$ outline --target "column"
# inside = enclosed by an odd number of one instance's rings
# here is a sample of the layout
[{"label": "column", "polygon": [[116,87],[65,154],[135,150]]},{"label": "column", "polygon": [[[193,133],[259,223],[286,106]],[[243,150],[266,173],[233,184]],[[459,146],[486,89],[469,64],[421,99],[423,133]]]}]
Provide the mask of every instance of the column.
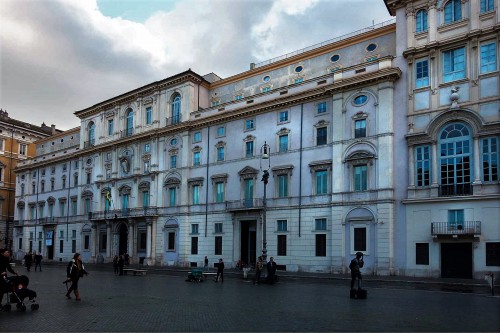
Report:
[{"label": "column", "polygon": [[411,3],[409,3],[406,8],[406,12],[407,30],[407,47],[410,48],[414,46],[414,41],[415,21],[415,12],[413,7]]},{"label": "column", "polygon": [[432,42],[436,40],[437,26],[437,15],[439,15],[438,11],[436,11],[435,3],[433,3],[429,6],[428,15],[428,24],[429,38],[429,42]]},{"label": "column", "polygon": [[106,223],[107,230],[106,231],[107,235],[106,250],[106,258],[110,258],[111,256],[111,245],[112,239],[111,228],[111,224],[108,220]]},{"label": "column", "polygon": [[152,236],[152,222],[148,220],[147,223],[147,234],[146,253],[146,259],[148,264],[150,263],[151,259],[151,254]]},{"label": "column", "polygon": [[436,143],[432,143],[431,149],[432,151],[432,162],[431,160],[432,166],[432,177],[431,185],[434,186],[438,186],[438,165],[439,163],[437,155],[437,145]]},{"label": "column", "polygon": [[128,238],[127,251],[130,257],[132,257],[132,261],[133,261],[137,260],[138,263],[138,257],[137,259],[136,257],[136,253],[134,253],[134,247],[135,223],[133,223],[130,219],[128,222]]},{"label": "column", "polygon": [[96,261],[97,254],[98,238],[97,229],[97,225],[96,223],[92,223],[91,230],[91,257],[93,262],[95,263]]},{"label": "column", "polygon": [[414,153],[414,146],[410,146],[408,147],[409,159],[409,169],[408,178],[409,176],[408,183],[410,188],[415,188],[415,173],[414,166],[415,168]]},{"label": "column", "polygon": [[479,138],[475,137],[473,140],[473,145],[474,173],[474,177],[473,184],[477,185],[482,183],[481,182],[481,178],[480,159],[480,149]]},{"label": "column", "polygon": [[471,0],[470,3],[470,13],[469,20],[471,24],[470,28],[471,30],[475,30],[480,28],[479,23],[480,5],[479,0]]}]

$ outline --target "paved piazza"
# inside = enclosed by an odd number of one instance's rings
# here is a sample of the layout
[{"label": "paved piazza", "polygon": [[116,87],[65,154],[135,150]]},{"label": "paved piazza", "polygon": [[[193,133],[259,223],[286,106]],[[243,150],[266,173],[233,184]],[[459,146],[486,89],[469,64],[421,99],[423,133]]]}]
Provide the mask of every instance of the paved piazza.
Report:
[{"label": "paved piazza", "polygon": [[[66,290],[62,282],[65,278],[65,269],[61,266],[49,266],[41,273],[30,272],[30,287],[38,292],[39,310],[22,312],[0,312],[0,332],[74,332],[78,331],[97,332],[208,331],[212,332],[227,331],[278,331],[282,332],[303,331],[500,331],[500,298],[481,294],[455,293],[391,288],[386,286],[380,287],[367,285],[369,300],[353,300],[348,297],[349,291],[345,281],[317,280],[285,280],[273,286],[265,285],[256,286],[239,278],[227,276],[224,284],[211,281],[200,283],[185,283],[185,275],[170,275],[150,274],[146,276],[115,276],[112,271],[90,271],[90,275],[80,280],[81,302],[65,299],[64,294]],[[24,274],[24,269],[17,267]]]}]

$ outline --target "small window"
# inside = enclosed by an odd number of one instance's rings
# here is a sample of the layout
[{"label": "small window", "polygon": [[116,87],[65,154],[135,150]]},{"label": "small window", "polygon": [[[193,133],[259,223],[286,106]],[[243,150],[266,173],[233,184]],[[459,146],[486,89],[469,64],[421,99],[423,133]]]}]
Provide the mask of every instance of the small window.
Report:
[{"label": "small window", "polygon": [[355,138],[359,138],[366,137],[366,119],[355,120],[355,131],[354,136]]},{"label": "small window", "polygon": [[295,68],[295,72],[298,73],[302,72],[303,68],[303,66],[298,66],[296,67]]},{"label": "small window", "polygon": [[373,43],[369,44],[366,48],[366,49],[368,52],[372,52],[376,50],[377,46],[376,44]]},{"label": "small window", "polygon": [[215,223],[214,226],[214,232],[217,233],[222,233],[223,231],[223,223]]},{"label": "small window", "polygon": [[422,9],[423,10],[419,10],[416,14],[416,33],[424,32],[427,31],[428,27],[428,16],[427,11]]},{"label": "small window", "polygon": [[321,102],[316,105],[317,114],[323,114],[327,112],[327,103],[325,102]]},{"label": "small window", "polygon": [[281,123],[288,122],[289,118],[289,114],[288,110],[284,110],[286,111],[280,111],[279,114],[279,123]]},{"label": "small window", "polygon": [[201,132],[195,132],[193,136],[193,142],[201,142],[202,137]]},{"label": "small window", "polygon": [[429,86],[429,70],[428,59],[426,58],[424,59],[420,59],[416,61],[415,66],[415,88],[420,88]]},{"label": "small window", "polygon": [[177,140],[178,139],[174,138],[170,141],[170,145],[173,146],[177,145]]},{"label": "small window", "polygon": [[150,144],[148,143],[147,142],[144,146],[144,151],[145,153],[149,153],[150,151]]},{"label": "small window", "polygon": [[486,245],[486,266],[500,266],[500,242],[487,242]]},{"label": "small window", "polygon": [[449,0],[444,7],[444,23],[447,24],[451,23],[456,22],[462,19],[462,0]]},{"label": "small window", "polygon": [[148,125],[152,124],[152,109],[151,107],[147,107],[146,110],[146,124]]},{"label": "small window", "polygon": [[225,147],[217,147],[217,161],[224,161],[225,157]]},{"label": "small window", "polygon": [[236,101],[240,101],[239,100],[243,99],[243,95],[239,94],[238,95],[234,95],[236,96],[234,97]]},{"label": "small window", "polygon": [[271,77],[268,75],[267,75],[263,77],[263,82],[267,82],[266,83],[270,81]]},{"label": "small window", "polygon": [[320,127],[316,129],[316,145],[318,146],[327,144],[327,127]]},{"label": "small window", "polygon": [[225,126],[219,126],[217,129],[217,137],[224,137],[225,135]]},{"label": "small window", "polygon": [[199,232],[199,224],[192,224],[191,227],[191,233],[194,234],[198,234]]},{"label": "small window", "polygon": [[277,220],[277,231],[279,232],[283,232],[287,231],[287,220]]},{"label": "small window", "polygon": [[327,222],[326,218],[318,218],[320,219],[315,219],[315,230],[319,231],[323,231],[327,230]]},{"label": "small window", "polygon": [[429,243],[416,243],[416,265],[429,265]]},{"label": "small window", "polygon": [[177,155],[171,155],[170,158],[170,168],[177,168]]},{"label": "small window", "polygon": [[366,95],[360,95],[356,97],[353,102],[355,106],[359,106],[363,105],[367,102],[368,98]]},{"label": "small window", "polygon": [[201,163],[200,154],[201,156],[200,152],[194,152],[193,155],[193,164],[196,165],[200,165]]},{"label": "small window", "polygon": [[330,61],[332,62],[336,62],[340,60],[340,55],[338,54],[334,54],[336,55],[331,56]]},{"label": "small window", "polygon": [[271,91],[271,87],[269,86],[264,86],[266,87],[262,87],[261,90],[263,93],[266,92],[267,92]]},{"label": "small window", "polygon": [[245,130],[251,130],[255,129],[255,120],[253,119],[248,119],[246,120],[245,121]]}]

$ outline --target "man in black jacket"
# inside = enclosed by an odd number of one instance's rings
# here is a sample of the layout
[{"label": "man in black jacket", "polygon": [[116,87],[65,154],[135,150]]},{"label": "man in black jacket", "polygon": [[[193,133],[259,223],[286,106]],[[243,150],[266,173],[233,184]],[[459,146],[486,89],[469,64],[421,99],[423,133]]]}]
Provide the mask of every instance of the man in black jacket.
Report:
[{"label": "man in black jacket", "polygon": [[358,289],[360,289],[360,286],[362,278],[360,270],[364,265],[363,257],[363,253],[361,252],[357,252],[356,254],[356,258],[352,259],[350,263],[349,267],[351,271],[351,289],[355,288],[354,287],[355,281],[357,277],[358,280]]},{"label": "man in black jacket", "polygon": [[267,275],[268,283],[270,284],[274,284],[275,280],[275,275],[277,267],[277,265],[273,257],[270,257],[270,261],[267,264]]}]

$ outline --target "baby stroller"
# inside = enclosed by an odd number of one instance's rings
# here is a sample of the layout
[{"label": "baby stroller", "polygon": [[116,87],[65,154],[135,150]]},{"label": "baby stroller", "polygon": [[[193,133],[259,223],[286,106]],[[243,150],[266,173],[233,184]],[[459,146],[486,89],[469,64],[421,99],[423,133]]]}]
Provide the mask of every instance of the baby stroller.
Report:
[{"label": "baby stroller", "polygon": [[202,269],[192,269],[188,276],[186,280],[188,282],[203,282],[203,273]]},{"label": "baby stroller", "polygon": [[36,292],[27,288],[29,282],[29,278],[24,275],[21,276],[13,276],[7,277],[3,276],[0,282],[0,286],[1,292],[7,296],[7,300],[6,304],[1,307],[3,311],[11,311],[11,304],[16,304],[16,308],[20,311],[26,311],[26,306],[24,303],[24,299],[27,298],[31,301],[31,310],[39,310],[39,305],[36,301]]}]

